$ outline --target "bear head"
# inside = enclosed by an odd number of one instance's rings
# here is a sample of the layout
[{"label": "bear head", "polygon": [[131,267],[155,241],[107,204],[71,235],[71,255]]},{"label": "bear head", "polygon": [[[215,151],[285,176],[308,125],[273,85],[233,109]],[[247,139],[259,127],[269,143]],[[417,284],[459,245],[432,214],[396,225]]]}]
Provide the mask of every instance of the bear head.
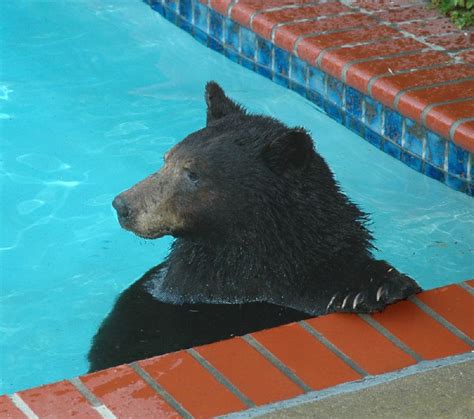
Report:
[{"label": "bear head", "polygon": [[[225,237],[238,235],[242,231],[255,230],[251,224],[257,223],[273,210],[276,203],[284,204],[289,197],[305,192],[301,187],[308,177],[307,171],[317,157],[310,136],[301,128],[291,129],[273,118],[249,114],[240,106],[227,97],[221,87],[216,82],[209,82],[206,87],[207,119],[206,127],[189,135],[165,154],[163,168],[119,195],[113,201],[121,226],[141,237],[150,239],[168,235],[179,237]],[[333,183],[328,169],[322,176],[328,183]],[[273,217],[275,223],[278,217]]]}]

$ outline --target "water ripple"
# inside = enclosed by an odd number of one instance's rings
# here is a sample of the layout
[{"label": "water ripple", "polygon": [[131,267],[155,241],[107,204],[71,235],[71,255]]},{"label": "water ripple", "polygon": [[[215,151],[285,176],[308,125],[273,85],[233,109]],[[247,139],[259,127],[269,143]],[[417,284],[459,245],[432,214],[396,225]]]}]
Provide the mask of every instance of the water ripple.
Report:
[{"label": "water ripple", "polygon": [[15,159],[20,163],[24,164],[36,170],[49,173],[54,172],[66,170],[70,169],[71,165],[63,162],[59,159],[53,156],[44,154],[34,153],[28,153],[19,156]]},{"label": "water ripple", "polygon": [[3,100],[8,101],[10,98],[10,93],[11,93],[14,91],[11,89],[6,85],[0,85],[0,100]]},{"label": "water ripple", "polygon": [[32,200],[27,200],[22,202],[17,205],[17,210],[20,215],[27,215],[33,212],[37,209],[43,206],[46,203],[42,200],[36,199],[30,199]]}]

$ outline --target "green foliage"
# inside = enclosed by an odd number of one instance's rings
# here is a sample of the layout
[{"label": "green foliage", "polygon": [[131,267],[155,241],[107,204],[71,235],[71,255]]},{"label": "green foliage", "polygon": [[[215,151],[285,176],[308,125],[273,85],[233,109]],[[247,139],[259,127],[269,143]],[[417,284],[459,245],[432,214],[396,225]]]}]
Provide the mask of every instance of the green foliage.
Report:
[{"label": "green foliage", "polygon": [[474,0],[431,0],[432,4],[437,8],[444,14],[450,17],[453,22],[456,26],[460,28],[464,28],[471,25],[474,25]]}]

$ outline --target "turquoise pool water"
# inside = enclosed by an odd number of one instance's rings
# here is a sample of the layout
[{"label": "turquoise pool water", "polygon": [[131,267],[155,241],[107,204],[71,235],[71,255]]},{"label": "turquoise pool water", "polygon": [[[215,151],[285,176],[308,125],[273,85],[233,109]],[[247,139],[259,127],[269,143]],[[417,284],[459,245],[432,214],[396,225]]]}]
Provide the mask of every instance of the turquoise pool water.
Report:
[{"label": "turquoise pool water", "polygon": [[215,78],[231,95],[254,111],[276,116],[291,125],[303,125],[312,131],[318,151],[327,159],[346,193],[372,215],[378,255],[415,278],[425,289],[473,277],[474,220],[472,199],[415,172],[377,150],[315,109],[310,102],[235,64],[195,42],[139,0],[18,0],[0,2],[1,51],[0,98],[1,183],[0,248],[1,307],[0,320],[0,394],[82,374],[87,370],[86,355],[92,336],[118,294],[166,255],[171,240],[144,241],[120,229],[111,206],[112,197],[161,166],[163,152],[187,134],[205,124],[204,82]]}]

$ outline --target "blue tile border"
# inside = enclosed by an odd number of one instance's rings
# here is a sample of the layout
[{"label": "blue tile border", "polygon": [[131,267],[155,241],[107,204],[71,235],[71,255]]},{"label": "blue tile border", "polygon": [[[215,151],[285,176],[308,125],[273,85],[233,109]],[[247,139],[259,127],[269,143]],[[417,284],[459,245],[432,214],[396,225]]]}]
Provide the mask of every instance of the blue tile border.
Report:
[{"label": "blue tile border", "polygon": [[413,169],[445,184],[458,191],[474,196],[474,159],[473,154],[386,106],[329,75],[269,41],[196,0],[144,0],[157,12],[189,33],[201,43],[223,54],[230,59],[285,87],[295,91],[326,112],[328,116],[345,126],[376,147],[401,161]]},{"label": "blue tile border", "polygon": [[403,117],[397,112],[391,109],[386,107],[384,111],[384,136],[391,139],[400,146],[402,142],[403,128]]},{"label": "blue tile border", "polygon": [[405,121],[405,133],[403,142],[404,148],[408,150],[413,154],[418,156],[422,158],[423,154],[425,138],[425,128],[416,122],[410,119],[406,118]]},{"label": "blue tile border", "polygon": [[426,151],[425,160],[429,163],[439,168],[443,169],[444,165],[445,157],[446,153],[446,149],[448,142],[435,133],[428,131],[426,137]]}]

